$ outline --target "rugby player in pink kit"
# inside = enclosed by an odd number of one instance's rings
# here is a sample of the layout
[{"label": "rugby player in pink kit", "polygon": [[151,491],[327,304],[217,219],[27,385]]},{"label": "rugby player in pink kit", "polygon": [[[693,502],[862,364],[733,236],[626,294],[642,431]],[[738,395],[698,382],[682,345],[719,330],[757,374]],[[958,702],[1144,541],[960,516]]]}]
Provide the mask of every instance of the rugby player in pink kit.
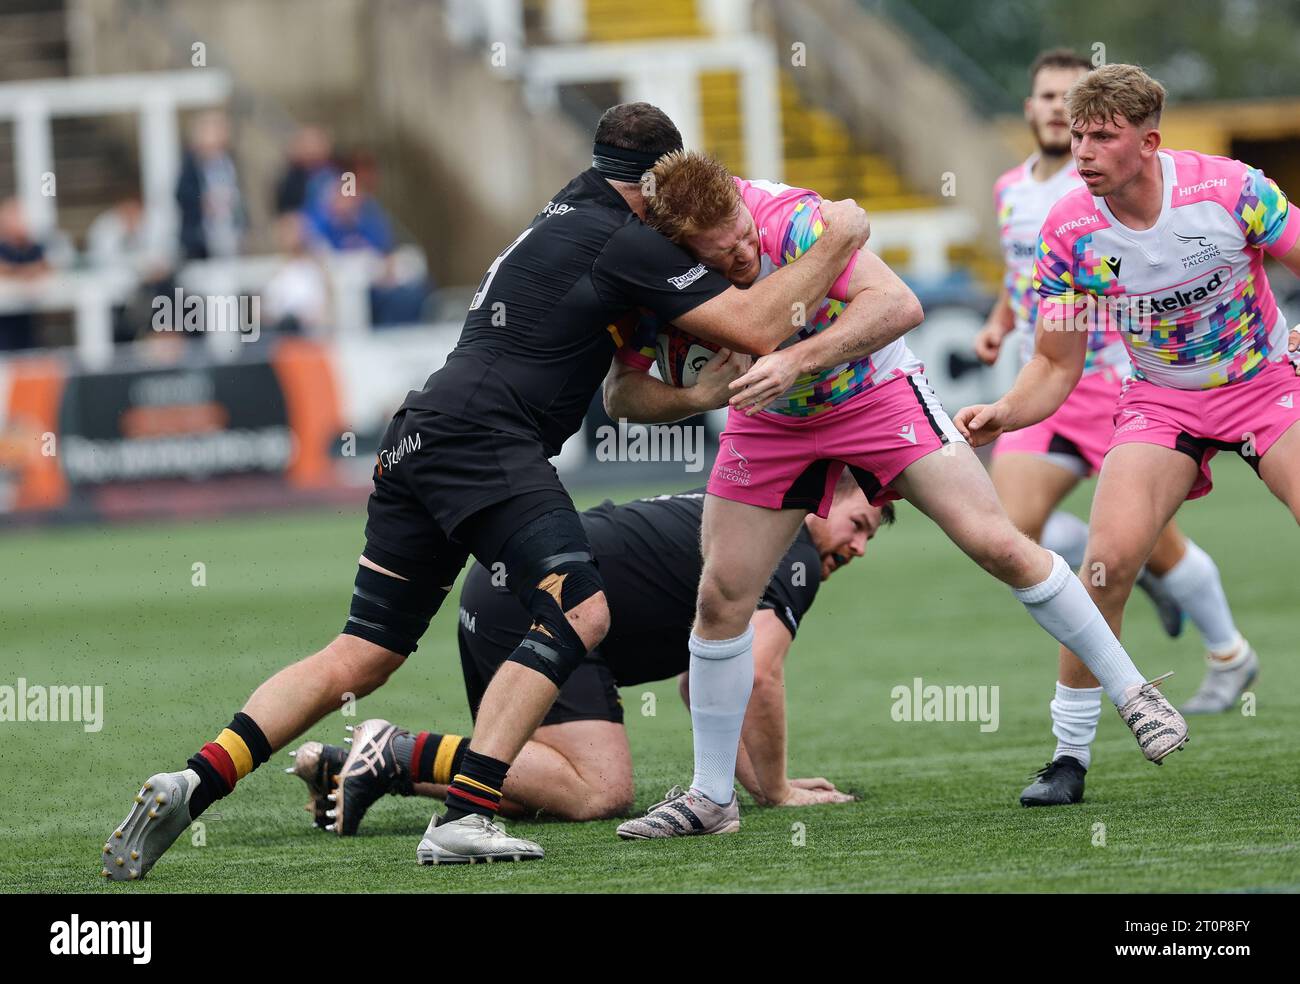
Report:
[{"label": "rugby player in pink kit", "polygon": [[[1056,507],[1082,480],[1097,473],[1113,432],[1112,413],[1131,363],[1123,341],[1112,325],[1090,332],[1083,375],[1063,405],[1045,421],[1002,436],[994,446],[990,473],[1000,501],[1017,527],[1078,569],[1083,560],[1089,530],[1083,520]],[[1040,53],[1029,70],[1031,90],[1024,109],[1039,150],[999,179],[994,190],[1006,271],[1003,290],[975,344],[976,355],[989,364],[995,361],[1005,339],[1014,337],[1022,365],[1032,357],[1038,294],[1032,284],[1039,232],[1050,209],[1062,196],[1084,186],[1072,161],[1065,95],[1071,85],[1093,68],[1088,60],[1065,48]],[[1182,712],[1222,711],[1232,706],[1258,673],[1258,658],[1236,628],[1215,563],[1171,523],[1162,532],[1136,582],[1153,598],[1168,634],[1179,635],[1185,612],[1199,629],[1208,656],[1205,684]],[[1069,655],[1062,657],[1050,710],[1056,743],[1052,758],[1019,797],[1025,807],[1081,802],[1102,706],[1102,690],[1084,665]]]},{"label": "rugby player in pink kit", "polygon": [[[1068,641],[1134,721],[1159,721],[1160,737],[1138,736],[1147,757],[1157,762],[1185,740],[1185,723],[1155,688],[1145,682],[1064,560],[1030,541],[1006,518],[984,468],[956,431],[902,337],[923,315],[914,296],[877,256],[863,248],[813,311],[792,311],[793,334],[778,351],[764,355],[731,386],[736,391],[708,487],[702,530],[703,568],[691,641],[691,702],[696,771],[690,789],[654,806],[646,816],[620,825],[619,836],[631,839],[732,832],[740,826],[733,786],[737,743],[753,676],[750,620],[763,586],[809,510],[825,516],[836,480],[847,465],[873,504],[904,497],[933,519],[975,561],[1010,586],[1037,621],[1063,644]],[[769,182],[733,179],[719,163],[696,153],[674,152],[655,165],[647,218],[656,228],[737,285],[748,285],[800,256],[823,232],[816,193]]]},{"label": "rugby player in pink kit", "polygon": [[1144,560],[1182,502],[1210,492],[1210,461],[1219,450],[1236,450],[1300,520],[1300,411],[1300,384],[1293,363],[1300,333],[1288,331],[1263,269],[1265,252],[1300,273],[1300,221],[1279,188],[1259,171],[1238,161],[1186,151],[1162,151],[1158,126],[1165,90],[1136,66],[1118,64],[1101,67],[1080,79],[1067,94],[1074,160],[1085,187],[1069,193],[1052,208],[1041,230],[1035,276],[1039,302],[1035,351],[1011,390],[994,404],[964,408],[955,419],[959,428],[976,446],[1049,418],[1067,399],[1085,369],[1090,325],[1119,328],[1134,365],[1112,416],[1114,428],[1093,501],[1084,567],[1105,571],[1105,579],[1089,578],[1086,586],[1118,635],[1125,603]]}]

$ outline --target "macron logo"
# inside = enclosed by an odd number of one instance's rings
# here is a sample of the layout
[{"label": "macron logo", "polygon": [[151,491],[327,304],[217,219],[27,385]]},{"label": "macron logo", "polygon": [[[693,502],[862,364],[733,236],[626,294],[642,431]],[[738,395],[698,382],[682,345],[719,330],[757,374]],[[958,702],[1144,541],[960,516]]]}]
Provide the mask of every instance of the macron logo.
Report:
[{"label": "macron logo", "polygon": [[1294,401],[1293,394],[1287,394],[1278,400],[1278,405],[1288,409],[1294,409]]},{"label": "macron logo", "polygon": [[1179,188],[1179,196],[1183,197],[1197,193],[1211,188],[1228,186],[1226,178],[1213,178],[1194,185]]},{"label": "macron logo", "polygon": [[898,433],[898,436],[906,440],[913,445],[917,444],[917,440],[914,423],[910,423]]},{"label": "macron logo", "polygon": [[668,282],[673,285],[676,289],[681,290],[685,288],[702,277],[706,272],[706,267],[702,264],[698,264],[689,270],[684,274],[677,276],[668,278]]},{"label": "macron logo", "polygon": [[1058,238],[1067,231],[1086,226],[1098,224],[1100,220],[1099,216],[1094,213],[1065,223],[1059,226],[1055,230],[1055,234]]}]

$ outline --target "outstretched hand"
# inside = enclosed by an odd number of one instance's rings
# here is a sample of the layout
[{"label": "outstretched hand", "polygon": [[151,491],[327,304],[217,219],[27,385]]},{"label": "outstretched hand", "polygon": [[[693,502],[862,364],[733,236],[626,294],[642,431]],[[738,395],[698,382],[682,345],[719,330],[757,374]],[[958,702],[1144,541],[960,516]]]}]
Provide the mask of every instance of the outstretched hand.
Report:
[{"label": "outstretched hand", "polygon": [[1006,428],[1005,410],[999,404],[978,404],[966,407],[959,411],[952,420],[963,436],[972,447],[977,447],[992,443]]}]

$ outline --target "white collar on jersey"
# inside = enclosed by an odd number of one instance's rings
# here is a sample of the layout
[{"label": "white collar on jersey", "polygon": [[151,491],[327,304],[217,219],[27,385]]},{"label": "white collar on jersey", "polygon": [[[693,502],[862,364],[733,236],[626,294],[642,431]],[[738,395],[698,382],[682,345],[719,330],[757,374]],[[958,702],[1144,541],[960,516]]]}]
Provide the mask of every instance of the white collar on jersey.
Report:
[{"label": "white collar on jersey", "polygon": [[1150,228],[1143,230],[1135,230],[1119,221],[1113,214],[1104,198],[1093,196],[1094,204],[1107,220],[1117,233],[1139,245],[1154,240],[1170,216],[1173,191],[1177,180],[1176,167],[1171,154],[1159,150],[1158,155],[1161,165],[1163,185],[1161,211],[1156,221]]}]

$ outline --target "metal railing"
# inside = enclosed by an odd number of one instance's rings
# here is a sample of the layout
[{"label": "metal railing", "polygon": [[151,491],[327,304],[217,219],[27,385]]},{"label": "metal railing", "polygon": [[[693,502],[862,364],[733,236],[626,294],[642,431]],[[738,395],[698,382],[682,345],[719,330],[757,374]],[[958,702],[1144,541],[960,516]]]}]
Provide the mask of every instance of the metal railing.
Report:
[{"label": "metal railing", "polygon": [[178,114],[183,109],[224,105],[231,92],[231,77],[221,70],[197,70],[53,79],[0,84],[0,119],[13,121],[16,191],[37,238],[57,227],[57,202],[51,121],[55,118],[135,114],[139,120],[138,137],[143,204],[161,230],[169,235],[175,232],[177,208],[174,197],[180,171],[181,149]]}]

